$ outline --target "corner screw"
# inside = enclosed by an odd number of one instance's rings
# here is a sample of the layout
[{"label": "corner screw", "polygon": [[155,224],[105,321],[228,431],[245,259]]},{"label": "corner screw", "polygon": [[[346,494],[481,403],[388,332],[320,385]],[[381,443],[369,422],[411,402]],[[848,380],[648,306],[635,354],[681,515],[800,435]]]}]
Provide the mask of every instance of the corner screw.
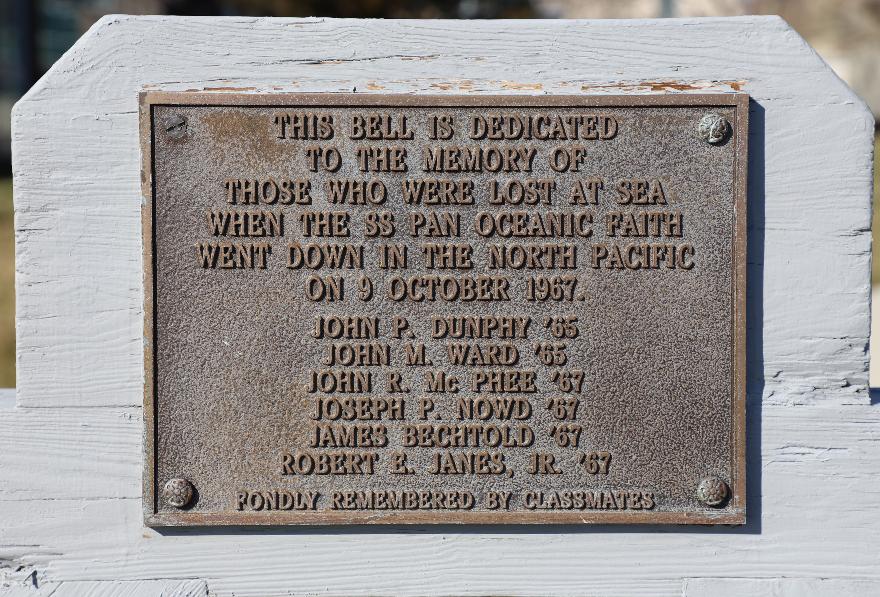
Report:
[{"label": "corner screw", "polygon": [[725,502],[729,495],[729,488],[726,482],[717,477],[706,477],[700,481],[696,491],[697,498],[700,502],[708,506],[713,507],[719,506]]},{"label": "corner screw", "polygon": [[165,130],[169,137],[176,139],[182,138],[187,132],[187,119],[183,116],[179,114],[174,114],[165,120]]},{"label": "corner screw", "polygon": [[194,491],[193,485],[187,480],[182,478],[173,478],[165,483],[162,494],[165,501],[168,505],[177,508],[184,508],[190,503],[193,497]]},{"label": "corner screw", "polygon": [[731,127],[729,121],[721,115],[716,113],[708,113],[702,117],[698,124],[697,131],[699,137],[706,142],[713,145],[721,143],[727,139],[731,131]]}]

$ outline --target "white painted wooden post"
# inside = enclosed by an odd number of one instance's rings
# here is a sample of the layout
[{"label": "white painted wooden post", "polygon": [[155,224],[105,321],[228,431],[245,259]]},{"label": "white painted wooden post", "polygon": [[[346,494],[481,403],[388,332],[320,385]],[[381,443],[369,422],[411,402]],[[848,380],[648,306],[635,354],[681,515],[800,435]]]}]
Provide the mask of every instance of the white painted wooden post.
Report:
[{"label": "white painted wooden post", "polygon": [[[864,105],[793,30],[777,17],[640,21],[367,21],[312,19],[195,18],[110,16],[97,23],[14,108],[13,119],[17,295],[18,387],[15,407],[0,408],[0,585],[14,595],[534,595],[622,596],[795,595],[840,596],[880,594],[880,488],[880,407],[872,406],[867,386],[870,255],[872,118]],[[156,531],[143,527],[141,515],[142,402],[142,304],[137,93],[146,89],[393,93],[677,93],[742,90],[752,95],[749,177],[749,523],[745,528],[401,527],[378,529],[241,529]]]}]

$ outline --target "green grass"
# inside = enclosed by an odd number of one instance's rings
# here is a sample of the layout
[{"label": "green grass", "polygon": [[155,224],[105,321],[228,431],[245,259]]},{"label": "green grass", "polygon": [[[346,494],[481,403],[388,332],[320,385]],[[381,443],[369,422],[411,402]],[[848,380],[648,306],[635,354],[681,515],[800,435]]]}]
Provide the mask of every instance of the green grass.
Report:
[{"label": "green grass", "polygon": [[12,180],[4,177],[0,182],[0,388],[15,386],[15,336],[14,255],[14,238],[12,188]]}]

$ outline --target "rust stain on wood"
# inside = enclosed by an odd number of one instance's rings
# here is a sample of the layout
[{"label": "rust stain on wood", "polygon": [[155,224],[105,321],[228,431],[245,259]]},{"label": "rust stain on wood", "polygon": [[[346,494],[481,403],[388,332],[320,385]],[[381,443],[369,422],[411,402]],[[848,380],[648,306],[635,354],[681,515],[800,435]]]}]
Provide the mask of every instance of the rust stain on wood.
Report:
[{"label": "rust stain on wood", "polygon": [[538,91],[544,88],[543,84],[539,83],[524,83],[509,81],[501,81],[501,87],[505,89],[523,90],[527,90]]},{"label": "rust stain on wood", "polygon": [[685,91],[703,91],[725,87],[735,91],[742,91],[746,82],[741,80],[737,81],[728,80],[724,81],[687,81],[665,80],[655,81],[647,80],[621,83],[594,83],[581,85],[581,90],[585,91],[596,90],[618,90],[633,91],[644,90],[654,92]]},{"label": "rust stain on wood", "polygon": [[255,91],[258,89],[255,87],[244,87],[224,86],[219,87],[205,87],[203,91],[210,92],[242,92]]}]

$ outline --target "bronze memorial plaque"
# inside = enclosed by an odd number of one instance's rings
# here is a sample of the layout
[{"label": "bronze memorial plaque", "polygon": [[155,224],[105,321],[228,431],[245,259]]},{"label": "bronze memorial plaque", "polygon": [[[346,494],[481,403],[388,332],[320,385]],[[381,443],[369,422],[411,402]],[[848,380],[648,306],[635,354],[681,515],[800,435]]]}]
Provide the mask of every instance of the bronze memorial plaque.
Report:
[{"label": "bronze memorial plaque", "polygon": [[655,523],[742,524],[745,520],[745,332],[747,95],[739,94],[596,96],[430,96],[330,94],[147,93],[141,97],[144,198],[145,318],[145,520],[147,525],[434,523]]}]

